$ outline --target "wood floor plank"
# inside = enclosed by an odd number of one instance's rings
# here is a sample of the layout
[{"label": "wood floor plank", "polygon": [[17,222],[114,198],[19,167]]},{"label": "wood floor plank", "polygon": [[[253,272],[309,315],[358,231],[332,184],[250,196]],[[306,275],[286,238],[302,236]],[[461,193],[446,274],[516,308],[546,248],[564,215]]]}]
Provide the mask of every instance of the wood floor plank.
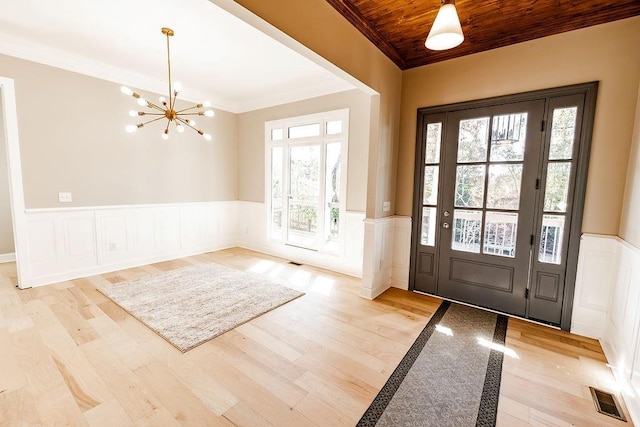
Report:
[{"label": "wood floor plank", "polygon": [[231,426],[232,424],[227,420],[214,414],[188,387],[174,376],[169,369],[160,362],[154,362],[150,364],[142,367],[135,371],[136,376],[161,400],[164,405],[179,423],[184,426]]},{"label": "wood floor plank", "polygon": [[83,413],[84,416],[89,426],[94,427],[128,426],[133,425],[133,422],[115,398],[114,398],[95,407]]},{"label": "wood floor plank", "polygon": [[24,388],[16,390],[0,392],[0,427],[9,427],[26,425],[27,426],[41,426],[43,423],[38,412],[38,407],[34,397]]}]

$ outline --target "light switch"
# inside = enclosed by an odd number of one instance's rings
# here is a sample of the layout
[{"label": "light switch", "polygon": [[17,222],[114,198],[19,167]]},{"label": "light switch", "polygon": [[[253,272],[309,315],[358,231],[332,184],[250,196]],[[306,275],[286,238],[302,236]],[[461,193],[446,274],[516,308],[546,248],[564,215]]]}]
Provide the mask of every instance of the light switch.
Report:
[{"label": "light switch", "polygon": [[72,193],[70,192],[59,192],[59,202],[61,203],[65,203],[72,202]]},{"label": "light switch", "polygon": [[386,212],[390,211],[391,206],[390,201],[388,201],[383,203],[383,211]]}]

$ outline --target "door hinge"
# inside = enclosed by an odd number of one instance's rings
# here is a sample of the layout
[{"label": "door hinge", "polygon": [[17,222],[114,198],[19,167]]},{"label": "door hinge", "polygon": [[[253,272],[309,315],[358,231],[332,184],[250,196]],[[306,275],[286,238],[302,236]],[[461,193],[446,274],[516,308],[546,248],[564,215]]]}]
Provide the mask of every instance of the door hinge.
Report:
[{"label": "door hinge", "polygon": [[534,244],[534,235],[531,235],[530,238],[530,245],[533,246]]},{"label": "door hinge", "polygon": [[529,297],[529,289],[527,289],[529,288],[525,289],[525,299],[528,299]]},{"label": "door hinge", "polygon": [[541,132],[544,132],[545,131],[545,127],[546,123],[543,119],[541,122]]},{"label": "door hinge", "polygon": [[541,182],[539,178],[537,178],[536,181],[535,188],[536,190],[540,189],[540,186]]}]

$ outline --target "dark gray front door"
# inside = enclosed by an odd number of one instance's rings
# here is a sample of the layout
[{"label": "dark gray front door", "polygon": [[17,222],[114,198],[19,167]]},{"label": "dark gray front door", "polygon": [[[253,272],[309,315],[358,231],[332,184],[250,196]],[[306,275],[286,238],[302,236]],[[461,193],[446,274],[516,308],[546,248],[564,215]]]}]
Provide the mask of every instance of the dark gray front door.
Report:
[{"label": "dark gray front door", "polygon": [[477,102],[430,109],[419,115],[411,265],[411,289],[557,325],[564,324],[563,312],[568,264],[570,275],[575,274],[589,145],[591,127],[584,124],[585,105],[589,94],[590,122],[595,104],[595,84],[522,95],[520,101],[505,97],[493,102]]},{"label": "dark gray front door", "polygon": [[544,101],[536,101],[489,108],[466,110],[450,114],[447,122],[444,159],[442,211],[439,218],[441,233],[438,287],[439,295],[509,313],[524,316],[526,309],[525,294],[528,282],[531,247],[530,235],[533,229],[538,160],[543,140],[540,126],[544,109]]}]

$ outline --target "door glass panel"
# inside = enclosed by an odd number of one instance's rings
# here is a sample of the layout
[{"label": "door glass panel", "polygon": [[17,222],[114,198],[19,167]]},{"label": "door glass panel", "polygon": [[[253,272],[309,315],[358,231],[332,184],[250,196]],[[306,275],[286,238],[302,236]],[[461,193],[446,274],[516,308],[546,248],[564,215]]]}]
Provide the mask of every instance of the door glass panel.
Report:
[{"label": "door glass panel", "polygon": [[314,247],[316,242],[318,223],[318,203],[320,183],[319,176],[320,145],[290,147],[290,188],[289,201],[288,243],[299,246],[308,247]]},{"label": "door glass panel", "polygon": [[561,264],[562,260],[561,250],[565,224],[565,215],[543,215],[543,218],[538,259],[542,263]]},{"label": "door glass panel", "polygon": [[459,130],[458,144],[457,163],[483,162],[487,160],[488,133],[489,129],[489,117],[478,118],[460,121]]},{"label": "door glass panel", "polygon": [[498,165],[489,165],[489,173],[487,197],[487,208],[516,210],[519,209],[523,164],[502,164]]},{"label": "door glass panel", "polygon": [[289,127],[288,131],[288,135],[290,139],[295,139],[299,138],[312,137],[320,136],[320,123],[304,125]]},{"label": "door glass panel", "polygon": [[341,163],[340,155],[341,151],[341,143],[330,143],[326,145],[325,196],[326,203],[325,214],[325,226],[326,242],[336,243],[328,248],[325,245],[325,249],[336,251],[338,250],[339,222],[340,203]]},{"label": "door glass panel", "polygon": [[550,143],[550,149],[549,160],[558,160],[571,159],[572,155],[575,133],[577,111],[577,107],[554,109],[553,113],[551,134]]},{"label": "door glass panel", "polygon": [[489,254],[514,258],[516,251],[516,241],[518,217],[518,213],[496,212],[486,212],[484,241],[483,250],[484,254]]},{"label": "door glass panel", "polygon": [[283,211],[282,207],[283,193],[283,147],[275,147],[271,149],[271,217],[271,237],[278,240],[282,239],[282,219]]},{"label": "door glass panel", "polygon": [[284,136],[284,132],[283,129],[272,129],[271,132],[271,140],[273,141],[277,141],[282,140]]},{"label": "door glass panel", "polygon": [[483,208],[486,165],[474,165],[472,166],[458,166],[456,174],[455,197],[455,207],[466,207]]},{"label": "door glass panel", "polygon": [[423,198],[423,204],[430,205],[437,205],[438,178],[439,166],[426,166],[425,169],[424,181]]},{"label": "door glass panel", "polygon": [[440,159],[440,149],[441,139],[442,123],[431,123],[427,125],[427,133],[425,151],[425,163],[430,164],[439,163]]},{"label": "door glass panel", "polygon": [[480,253],[480,241],[482,218],[482,211],[475,211],[455,209],[453,219],[452,249],[460,251]]},{"label": "door glass panel", "polygon": [[491,149],[490,161],[522,161],[524,158],[524,152],[526,137],[527,113],[509,114],[508,115],[494,116],[492,122]]},{"label": "door glass panel", "polygon": [[436,220],[436,207],[423,207],[422,218],[421,240],[421,244],[425,246],[435,246],[435,229],[437,221]]},{"label": "door glass panel", "polygon": [[334,121],[327,121],[326,124],[326,134],[329,135],[334,135],[341,134],[342,132],[342,120],[336,120]]},{"label": "door glass panel", "polygon": [[566,212],[568,192],[571,169],[571,163],[567,162],[563,162],[559,163],[549,163],[547,170],[547,177],[544,206],[544,211],[551,212]]}]

